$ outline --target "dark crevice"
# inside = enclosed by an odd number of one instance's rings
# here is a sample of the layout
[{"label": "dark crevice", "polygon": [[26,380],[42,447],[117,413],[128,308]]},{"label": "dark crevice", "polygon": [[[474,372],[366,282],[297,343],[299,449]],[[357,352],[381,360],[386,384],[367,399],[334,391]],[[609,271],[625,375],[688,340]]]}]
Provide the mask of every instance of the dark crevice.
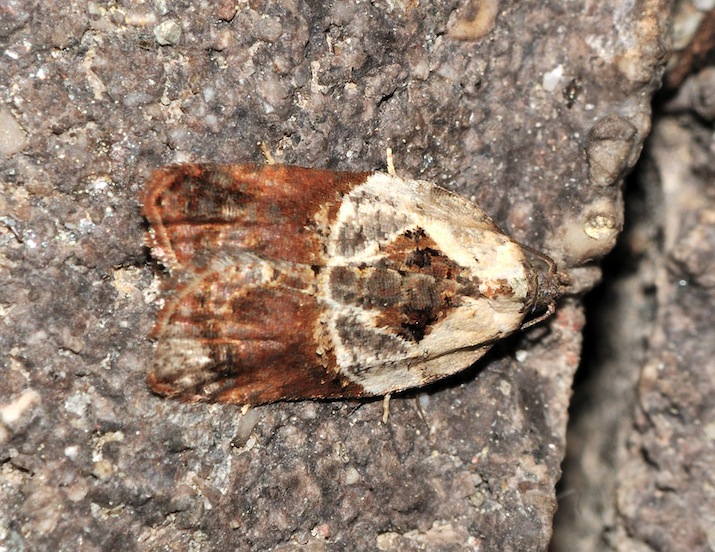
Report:
[{"label": "dark crevice", "polygon": [[[584,542],[583,533],[593,531],[585,540],[607,549],[609,518],[615,514],[614,493],[617,473],[616,454],[622,445],[621,428],[630,426],[632,420],[635,386],[655,314],[655,287],[653,281],[653,264],[661,249],[662,234],[660,228],[661,197],[656,170],[645,155],[627,179],[624,191],[625,225],[614,249],[602,262],[603,282],[586,296],[584,302],[587,323],[584,331],[581,364],[574,378],[574,395],[570,406],[566,456],[562,465],[563,475],[556,488],[559,507],[554,520],[554,535],[550,548],[550,552],[565,552]],[[586,466],[593,469],[595,459],[597,472],[604,475],[601,488],[597,490],[592,487],[599,474],[584,471]],[[587,519],[598,511],[597,519]],[[582,538],[574,540],[580,532]]]}]

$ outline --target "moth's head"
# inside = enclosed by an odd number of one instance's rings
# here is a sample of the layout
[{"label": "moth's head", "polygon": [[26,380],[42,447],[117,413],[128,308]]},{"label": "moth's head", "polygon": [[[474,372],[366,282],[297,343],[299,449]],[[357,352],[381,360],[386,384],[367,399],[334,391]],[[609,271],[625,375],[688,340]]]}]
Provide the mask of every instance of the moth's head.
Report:
[{"label": "moth's head", "polygon": [[555,305],[558,298],[566,293],[570,285],[570,278],[567,273],[558,270],[556,264],[552,259],[545,255],[538,253],[537,259],[535,264],[545,266],[533,266],[536,273],[536,292],[534,298],[533,305],[530,311],[531,317],[522,324],[522,329],[530,327],[538,323],[551,316],[555,311]]}]

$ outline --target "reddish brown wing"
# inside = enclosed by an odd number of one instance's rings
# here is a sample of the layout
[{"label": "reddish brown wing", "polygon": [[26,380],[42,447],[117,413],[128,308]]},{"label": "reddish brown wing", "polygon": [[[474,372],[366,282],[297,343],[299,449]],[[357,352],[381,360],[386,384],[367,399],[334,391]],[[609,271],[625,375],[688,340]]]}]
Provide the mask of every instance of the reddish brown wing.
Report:
[{"label": "reddish brown wing", "polygon": [[157,170],[148,182],[144,200],[144,212],[151,225],[150,245],[153,252],[172,272],[165,285],[165,303],[153,332],[158,347],[147,379],[153,391],[187,400],[206,400],[258,405],[280,399],[361,395],[361,387],[345,383],[335,370],[335,361],[329,349],[318,355],[320,336],[315,335],[319,313],[314,282],[316,273],[324,264],[322,239],[344,193],[366,178],[364,174],[342,173],[281,166],[256,166],[178,165]]},{"label": "reddish brown wing", "polygon": [[245,252],[230,259],[218,261],[199,278],[181,284],[167,301],[159,316],[154,332],[158,342],[148,381],[154,391],[186,400],[203,400],[251,404],[258,404],[289,399],[360,395],[360,387],[348,385],[334,370],[335,360],[331,350],[325,350],[319,356],[315,333],[320,312],[318,300],[312,293],[314,275],[311,269],[302,265],[288,265],[285,273],[274,263]]},{"label": "reddish brown wing", "polygon": [[[154,172],[148,182],[144,196],[144,213],[151,227],[150,245],[153,253],[172,271],[178,268],[195,272],[203,270],[223,253],[229,255],[246,249],[269,258],[312,265],[322,263],[321,235],[328,229],[320,228],[316,222],[322,218],[327,225],[339,207],[342,195],[364,180],[369,173],[343,173],[279,165],[243,165],[239,166],[187,164],[164,167]],[[315,216],[320,211],[323,216]]]}]

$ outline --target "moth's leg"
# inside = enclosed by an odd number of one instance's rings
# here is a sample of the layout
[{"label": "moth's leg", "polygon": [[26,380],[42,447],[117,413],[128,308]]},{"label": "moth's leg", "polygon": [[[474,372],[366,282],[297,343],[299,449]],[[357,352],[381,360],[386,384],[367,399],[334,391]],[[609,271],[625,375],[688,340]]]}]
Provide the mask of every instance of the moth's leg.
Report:
[{"label": "moth's leg", "polygon": [[392,150],[389,146],[386,150],[386,158],[387,170],[388,174],[392,176],[396,176],[396,173],[394,163],[394,159]]},{"label": "moth's leg", "polygon": [[532,319],[521,325],[520,330],[524,330],[533,326],[552,316],[555,311],[555,302],[551,302],[547,304],[547,310],[542,314],[533,319]]},{"label": "moth's leg", "polygon": [[265,158],[268,165],[272,165],[276,164],[276,163],[273,157],[265,143],[261,140],[258,144]]},{"label": "moth's leg", "polygon": [[387,424],[389,417],[389,407],[391,396],[390,392],[383,397],[383,409],[382,424]]}]

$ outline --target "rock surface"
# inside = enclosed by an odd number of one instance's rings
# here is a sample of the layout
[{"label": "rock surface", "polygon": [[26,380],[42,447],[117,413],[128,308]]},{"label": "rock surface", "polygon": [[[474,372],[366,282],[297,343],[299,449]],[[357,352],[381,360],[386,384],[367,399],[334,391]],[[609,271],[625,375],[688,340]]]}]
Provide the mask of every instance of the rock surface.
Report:
[{"label": "rock surface", "polygon": [[667,87],[659,96],[653,132],[645,146],[643,158],[626,194],[626,228],[613,255],[605,263],[604,285],[594,298],[588,315],[593,355],[584,354],[586,376],[577,387],[568,437],[569,448],[553,550],[594,552],[608,550],[709,551],[715,549],[715,343],[715,144],[712,131],[715,118],[715,70],[699,64],[693,52],[715,52],[715,11],[700,14],[684,3],[675,17],[675,29],[690,29],[689,38],[675,36],[677,49],[666,79]]},{"label": "rock surface", "polygon": [[[577,296],[566,298],[552,320],[500,344],[471,371],[440,386],[391,400],[389,423],[381,424],[382,402],[309,402],[269,405],[244,412],[232,406],[183,404],[150,395],[144,383],[160,268],[148,258],[138,197],[151,168],[177,161],[261,162],[257,141],[264,141],[279,162],[348,170],[383,169],[386,146],[394,148],[398,172],[447,186],[473,199],[512,236],[551,255],[572,272],[576,291],[587,288],[597,269],[588,267],[612,248],[622,224],[621,178],[636,160],[650,127],[650,100],[669,49],[669,3],[664,0],[558,4],[529,1],[495,7],[494,2],[266,2],[104,3],[80,0],[55,3],[9,1],[0,6],[0,98],[0,312],[0,460],[0,548],[26,550],[545,550],[550,542],[573,374],[579,363],[583,313]],[[664,396],[656,381],[647,385],[649,397]]]}]

